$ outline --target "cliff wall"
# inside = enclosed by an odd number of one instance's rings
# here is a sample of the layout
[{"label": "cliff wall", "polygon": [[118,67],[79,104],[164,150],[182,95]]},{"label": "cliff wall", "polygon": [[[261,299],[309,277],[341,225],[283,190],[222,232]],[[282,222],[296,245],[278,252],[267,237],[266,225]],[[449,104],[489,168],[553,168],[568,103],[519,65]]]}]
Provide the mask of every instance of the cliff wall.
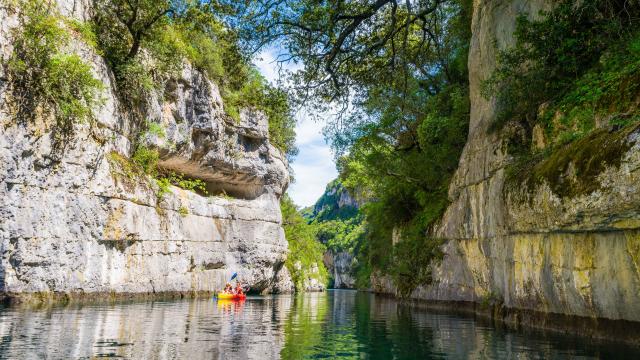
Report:
[{"label": "cliff wall", "polygon": [[[94,109],[96,124],[75,124],[75,135],[60,156],[52,156],[51,119],[41,117],[28,124],[17,122],[10,109],[12,99],[7,90],[5,66],[0,70],[0,130],[0,291],[6,294],[57,293],[141,293],[213,291],[222,287],[234,271],[256,291],[291,291],[292,285],[284,264],[288,247],[281,224],[279,199],[289,182],[288,166],[283,154],[269,143],[267,120],[262,114],[242,110],[239,122],[226,115],[217,85],[185,63],[180,74],[147,100],[145,114],[148,121],[164,129],[162,134],[144,134],[142,142],[160,153],[159,168],[204,181],[210,195],[206,196],[172,186],[165,195],[153,179],[145,175],[132,174],[129,159],[133,152],[133,141],[139,137],[119,103],[113,75],[102,58],[75,34],[66,52],[78,54],[91,67],[95,77],[104,84],[102,105]],[[16,16],[0,7],[0,58],[4,65],[12,52],[12,28],[18,26]],[[60,0],[58,5],[61,16],[88,21],[88,2]]]},{"label": "cliff wall", "polygon": [[[640,195],[638,170],[640,166],[640,131],[636,128],[615,129],[603,128],[577,143],[557,151],[531,171],[542,171],[543,182],[510,176],[506,168],[512,159],[507,152],[506,135],[489,132],[489,126],[496,116],[495,99],[485,99],[480,94],[481,82],[495,70],[497,50],[512,45],[516,18],[521,12],[535,17],[541,9],[548,9],[552,2],[511,0],[507,1],[475,0],[470,51],[469,56],[471,115],[468,140],[449,191],[450,205],[436,231],[437,236],[447,239],[443,261],[434,268],[434,284],[418,287],[411,298],[438,301],[450,301],[497,305],[504,310],[534,311],[544,314],[557,314],[603,320],[640,321],[639,213]],[[604,169],[592,179],[576,177],[576,169],[598,163]],[[390,279],[374,278],[374,289],[385,292],[394,292]],[[562,192],[558,188],[583,190]]]}]

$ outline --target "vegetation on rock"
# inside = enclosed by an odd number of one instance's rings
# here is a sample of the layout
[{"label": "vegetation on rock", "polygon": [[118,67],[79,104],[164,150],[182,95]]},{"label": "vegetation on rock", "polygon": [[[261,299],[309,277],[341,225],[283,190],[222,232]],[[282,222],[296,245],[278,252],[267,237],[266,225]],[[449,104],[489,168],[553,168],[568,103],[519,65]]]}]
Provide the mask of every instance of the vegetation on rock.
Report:
[{"label": "vegetation on rock", "polygon": [[514,36],[516,40],[515,46],[499,52],[499,65],[493,76],[484,83],[484,92],[487,97],[496,94],[500,113],[493,129],[499,128],[508,122],[518,123],[530,132],[536,124],[541,124],[554,142],[565,143],[588,133],[594,128],[597,117],[606,117],[610,124],[625,122],[637,116],[637,97],[640,75],[640,33],[636,30],[640,24],[640,5],[634,2],[629,3],[609,0],[588,0],[578,3],[568,0],[563,0],[550,11],[539,13],[539,20],[531,20],[524,15],[518,17]]},{"label": "vegetation on rock", "polygon": [[295,122],[286,92],[268,84],[250,62],[250,54],[241,48],[235,31],[223,21],[231,14],[233,8],[214,2],[199,2],[187,0],[175,1],[150,1],[144,0],[133,2],[118,0],[98,0],[96,4],[96,10],[93,22],[100,50],[114,72],[118,87],[119,97],[142,129],[145,101],[154,92],[162,92],[167,81],[176,76],[186,60],[220,86],[226,114],[239,121],[240,108],[247,107],[256,109],[265,113],[269,120],[270,141],[288,156],[295,155]]},{"label": "vegetation on rock", "polygon": [[63,20],[51,3],[41,0],[30,0],[12,3],[12,7],[17,13],[20,26],[14,29],[13,51],[7,65],[7,73],[14,114],[18,122],[33,123],[39,118],[46,122],[52,117],[55,125],[51,126],[54,151],[61,151],[74,135],[74,126],[79,123],[92,122],[94,117],[93,110],[100,102],[100,93],[104,85],[93,76],[91,69],[78,55],[70,52],[69,45],[70,37]]},{"label": "vegetation on rock", "polygon": [[[499,114],[491,129],[499,130],[508,125],[517,129],[509,139],[509,151],[518,159],[509,171],[516,183],[527,177],[537,183],[545,179],[557,195],[573,196],[590,192],[598,188],[596,177],[607,166],[617,166],[627,146],[624,137],[628,132],[621,129],[640,120],[640,33],[637,29],[640,24],[640,5],[634,2],[629,3],[606,0],[588,0],[580,2],[565,0],[557,4],[551,11],[542,12],[535,21],[523,15],[517,18],[514,46],[500,52],[498,66],[495,72],[484,84],[483,93],[488,97],[497,96]],[[542,130],[537,144],[531,144],[535,127]],[[574,168],[574,174],[567,174],[569,164]]]}]

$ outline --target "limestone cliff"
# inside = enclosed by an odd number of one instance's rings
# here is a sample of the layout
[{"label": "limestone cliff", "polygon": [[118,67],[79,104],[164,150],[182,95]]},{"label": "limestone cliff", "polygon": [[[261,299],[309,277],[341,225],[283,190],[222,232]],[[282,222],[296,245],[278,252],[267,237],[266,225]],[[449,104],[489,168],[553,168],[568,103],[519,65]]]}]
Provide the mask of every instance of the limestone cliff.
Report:
[{"label": "limestone cliff", "polygon": [[[475,0],[469,61],[471,112],[468,140],[449,191],[450,204],[435,233],[446,240],[444,260],[434,269],[434,284],[415,289],[411,297],[421,299],[495,304],[511,309],[576,316],[594,319],[640,321],[639,215],[640,195],[638,169],[640,165],[640,129],[600,129],[578,143],[559,150],[537,167],[546,171],[544,182],[534,182],[519,178],[509,178],[506,168],[511,161],[503,135],[487,131],[496,116],[495,99],[486,100],[480,94],[481,82],[489,77],[496,65],[496,48],[506,48],[514,43],[513,35],[517,14],[524,13],[534,17],[542,9],[548,8],[552,2],[511,0],[507,1]],[[562,181],[564,189],[588,180],[575,178],[575,169],[581,166],[579,147],[590,147],[591,161],[600,163],[603,169],[582,192],[559,192],[555,182]],[[373,287],[383,291],[394,291],[388,280],[377,278]]]},{"label": "limestone cliff", "polygon": [[[238,122],[225,114],[224,105],[216,85],[185,63],[180,76],[169,81],[164,89],[148,99],[145,109],[146,119],[165,129],[162,136],[147,134],[143,143],[160,151],[160,168],[205,181],[210,194],[223,194],[218,196],[204,196],[173,186],[168,194],[159,193],[157,184],[148,177],[132,177],[127,167],[127,158],[132,155],[132,140],[138,136],[119,103],[112,74],[101,56],[75,36],[68,51],[79,54],[105,86],[102,106],[93,109],[97,124],[76,124],[75,136],[60,158],[53,159],[49,118],[30,124],[16,123],[9,108],[10,99],[5,84],[0,80],[0,279],[0,292],[12,294],[41,292],[50,293],[143,293],[212,291],[221,287],[234,271],[256,291],[290,291],[292,285],[284,264],[287,251],[279,207],[279,198],[287,186],[289,178],[287,162],[282,153],[269,143],[267,118],[260,114],[244,109]],[[11,28],[17,26],[15,17],[0,7],[0,58],[4,64],[12,50]],[[58,4],[61,15],[87,21],[87,2],[60,0]]]}]

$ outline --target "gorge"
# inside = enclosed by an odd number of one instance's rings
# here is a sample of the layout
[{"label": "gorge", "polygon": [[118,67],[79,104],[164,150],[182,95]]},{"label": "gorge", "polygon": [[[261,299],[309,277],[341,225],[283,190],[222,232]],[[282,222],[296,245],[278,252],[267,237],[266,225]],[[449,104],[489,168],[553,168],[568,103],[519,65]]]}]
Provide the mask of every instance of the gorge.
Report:
[{"label": "gorge", "polygon": [[[320,349],[317,330],[336,308],[330,328],[352,321],[369,354],[378,351],[362,329],[373,315],[386,319],[388,306],[413,330],[412,316],[428,329],[432,318],[416,315],[419,309],[461,312],[510,329],[534,328],[626,343],[634,349],[640,344],[640,40],[640,5],[636,2],[519,0],[397,1],[248,1],[245,9],[238,2],[137,2],[140,12],[120,0],[0,0],[0,291],[7,302],[43,303],[210,295],[223,288],[234,272],[260,300],[249,322],[273,322],[264,340],[277,343],[269,357],[295,357]],[[321,113],[339,104],[344,112],[326,122],[325,134],[335,153],[339,175],[314,205],[301,210],[287,194],[295,158],[295,106]],[[302,65],[279,84],[269,84],[254,65],[255,43],[273,45]],[[201,301],[166,305],[183,318],[191,305],[217,323],[244,311],[237,305],[215,309]],[[270,295],[322,291],[328,288],[357,289],[393,297],[399,302],[340,291],[289,298]],[[292,334],[318,342],[303,351],[291,345]],[[252,357],[259,357],[265,344],[246,340]],[[379,332],[396,340],[404,334],[395,328]],[[455,333],[476,327],[455,319]],[[471,340],[466,356],[483,347]],[[269,4],[282,11],[260,13]]]}]

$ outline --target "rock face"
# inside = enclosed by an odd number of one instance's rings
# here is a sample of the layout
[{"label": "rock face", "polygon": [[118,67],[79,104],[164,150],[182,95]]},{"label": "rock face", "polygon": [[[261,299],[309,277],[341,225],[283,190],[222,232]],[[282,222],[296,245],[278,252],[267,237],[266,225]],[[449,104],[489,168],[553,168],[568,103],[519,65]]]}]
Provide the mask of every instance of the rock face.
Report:
[{"label": "rock face", "polygon": [[324,253],[324,263],[333,281],[333,288],[356,289],[355,279],[353,275],[353,268],[354,256],[350,252],[344,251],[335,252],[330,250]]},{"label": "rock face", "polygon": [[[284,264],[288,247],[281,224],[279,198],[288,185],[288,166],[283,154],[269,143],[267,119],[263,115],[244,110],[239,123],[227,116],[217,86],[185,63],[181,76],[168,82],[164,96],[153,96],[148,100],[146,118],[164,129],[165,134],[145,135],[144,143],[159,150],[161,168],[205,181],[211,196],[204,196],[172,186],[168,194],[160,194],[154,180],[144,176],[132,177],[127,168],[127,159],[133,152],[131,141],[136,135],[120,108],[112,75],[102,58],[78,39],[73,39],[69,51],[79,54],[105,86],[103,106],[94,110],[98,123],[76,125],[74,138],[59,159],[52,159],[50,127],[46,118],[27,124],[17,124],[7,105],[11,100],[4,84],[0,83],[0,291],[11,294],[40,292],[89,293],[107,292],[126,293],[192,292],[217,290],[234,271],[256,291],[291,291],[292,285]],[[16,25],[15,18],[0,7],[0,53],[3,64],[11,54],[11,27]],[[59,2],[61,14],[82,20],[87,11],[82,2]]]},{"label": "rock face", "polygon": [[[434,271],[434,284],[415,289],[412,298],[442,301],[491,302],[509,309],[610,320],[640,321],[640,184],[640,129],[598,131],[578,146],[595,146],[592,155],[607,150],[595,144],[617,145],[616,158],[604,161],[603,169],[590,186],[576,186],[587,180],[576,178],[574,169],[580,165],[578,157],[568,148],[554,155],[557,159],[564,155],[566,160],[561,167],[548,163],[566,190],[573,186],[589,190],[565,194],[554,190],[553,176],[539,184],[508,178],[505,169],[510,160],[502,136],[486,131],[496,115],[495,101],[482,98],[479,84],[490,75],[496,64],[495,40],[499,49],[513,44],[513,33],[516,15],[520,13],[536,14],[549,6],[550,2],[512,0],[508,1],[474,0],[473,33],[469,57],[471,108],[469,137],[449,192],[451,202],[435,234],[448,240],[444,247],[445,257]],[[380,291],[395,291],[388,279],[376,278],[373,286]]]}]

